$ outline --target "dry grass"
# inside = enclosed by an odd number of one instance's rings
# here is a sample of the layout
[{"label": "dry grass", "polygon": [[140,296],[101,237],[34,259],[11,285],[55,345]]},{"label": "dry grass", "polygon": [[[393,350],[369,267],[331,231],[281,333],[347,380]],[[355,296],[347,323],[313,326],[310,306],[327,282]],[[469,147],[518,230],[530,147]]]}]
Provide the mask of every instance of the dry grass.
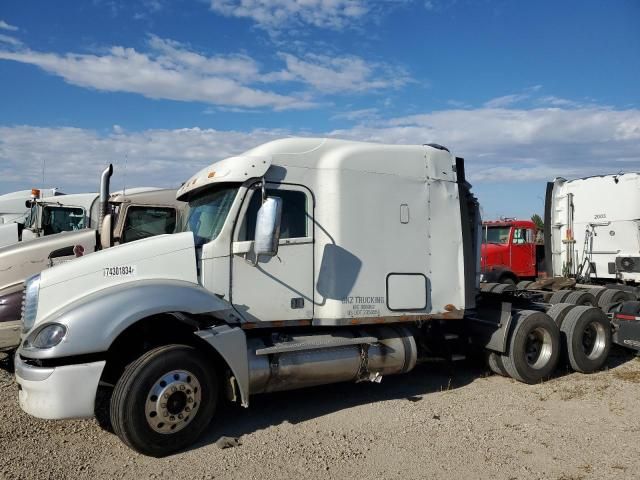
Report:
[{"label": "dry grass", "polygon": [[615,370],[613,373],[616,378],[629,382],[636,383],[640,383],[640,371]]}]

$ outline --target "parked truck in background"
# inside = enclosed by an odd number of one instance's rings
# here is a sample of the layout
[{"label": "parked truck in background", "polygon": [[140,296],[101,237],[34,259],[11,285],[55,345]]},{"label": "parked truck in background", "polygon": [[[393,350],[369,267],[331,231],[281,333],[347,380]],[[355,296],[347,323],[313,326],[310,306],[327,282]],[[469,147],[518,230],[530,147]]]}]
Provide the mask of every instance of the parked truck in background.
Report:
[{"label": "parked truck in background", "polygon": [[583,283],[619,283],[635,286],[640,285],[640,173],[624,173],[569,180],[560,177],[547,185],[545,216],[545,252],[546,270],[554,276],[564,276],[575,277]]},{"label": "parked truck in background", "polygon": [[606,359],[611,343],[610,323],[598,308],[574,305],[559,318],[541,299],[483,293],[479,291],[481,223],[478,204],[465,180],[464,162],[439,145],[383,145],[330,139],[290,138],[263,144],[241,155],[219,161],[192,176],[178,191],[177,198],[190,204],[182,234],[162,235],[111,248],[43,271],[26,282],[23,319],[24,337],[15,359],[20,405],[27,412],[41,418],[58,419],[94,416],[99,391],[110,395],[109,416],[114,431],[126,445],[147,455],[162,456],[190,445],[214,418],[218,401],[224,397],[248,407],[251,395],[338,382],[379,382],[383,376],[410,372],[417,363],[435,355],[454,360],[453,352],[471,347],[488,352],[491,368],[525,383],[536,383],[554,371],[563,348],[572,368],[585,373],[599,369]]},{"label": "parked truck in background", "polygon": [[515,289],[526,290],[521,296],[537,291],[544,294],[544,300],[552,304],[577,304],[598,306],[606,312],[613,314],[614,342],[626,347],[640,349],[640,307],[637,301],[640,295],[640,173],[628,173],[590,177],[573,180],[558,178],[548,183],[546,193],[544,242],[540,242],[542,233],[532,221],[508,219],[484,222],[482,253],[481,257],[483,289],[496,292]]},{"label": "parked truck in background", "polygon": [[[482,280],[492,282],[517,284],[523,280],[532,280],[542,277],[558,277],[573,278],[581,284],[605,285],[620,284],[631,287],[640,286],[640,174],[636,173],[613,174],[570,180],[559,178],[547,184],[545,207],[545,229],[543,234],[532,221],[509,219],[483,222],[482,267]],[[636,289],[630,288],[626,291],[638,293]]]},{"label": "parked truck in background", "polygon": [[483,238],[481,249],[481,281],[488,282],[507,283],[515,285],[524,280],[534,280],[540,276],[541,271],[544,267],[544,246],[542,240],[542,233],[533,221],[506,218],[496,221],[485,221],[482,226]]},{"label": "parked truck in background", "polygon": [[[176,189],[131,189],[134,193],[121,193],[109,194],[109,179],[112,173],[112,166],[103,171],[100,195],[84,195],[80,198],[91,198],[90,217],[78,212],[77,218],[86,218],[76,225],[84,227],[75,231],[62,231],[0,248],[0,351],[13,350],[18,346],[21,332],[21,307],[24,281],[44,269],[88,254],[94,251],[160,234],[174,233],[183,220],[185,203],[175,200]],[[38,203],[45,215],[52,219],[55,214],[50,209],[82,207],[57,207],[48,202]]]},{"label": "parked truck in background", "polygon": [[60,196],[65,194],[56,188],[49,188],[45,189],[34,189],[17,191],[0,195],[0,225],[24,218],[29,208],[24,205],[37,196],[47,197]]},{"label": "parked truck in background", "polygon": [[29,204],[35,199],[43,197],[51,197],[65,195],[56,188],[50,188],[48,189],[35,189],[18,191],[0,195],[0,247],[10,244],[15,242],[18,237],[19,223],[23,224],[29,213]]}]

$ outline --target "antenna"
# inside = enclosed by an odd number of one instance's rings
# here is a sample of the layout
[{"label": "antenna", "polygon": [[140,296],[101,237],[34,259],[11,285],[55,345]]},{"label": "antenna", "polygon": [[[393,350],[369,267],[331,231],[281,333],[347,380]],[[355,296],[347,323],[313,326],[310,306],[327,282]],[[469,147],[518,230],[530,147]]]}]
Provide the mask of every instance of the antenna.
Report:
[{"label": "antenna", "polygon": [[42,161],[42,187],[40,188],[44,188],[45,182],[45,174],[46,162],[46,158],[43,158]]}]

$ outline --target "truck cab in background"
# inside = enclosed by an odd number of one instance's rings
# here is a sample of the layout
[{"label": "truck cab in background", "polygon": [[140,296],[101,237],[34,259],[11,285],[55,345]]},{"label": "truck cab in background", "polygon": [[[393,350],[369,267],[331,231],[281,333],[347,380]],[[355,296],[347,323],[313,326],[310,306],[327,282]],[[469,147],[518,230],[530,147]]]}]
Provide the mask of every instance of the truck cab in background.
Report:
[{"label": "truck cab in background", "polygon": [[502,219],[497,221],[485,221],[482,226],[483,238],[481,249],[481,279],[485,282],[510,283],[514,285],[523,280],[532,280],[540,276],[543,264],[544,247],[542,241],[542,233],[531,220]]},{"label": "truck cab in background", "polygon": [[31,204],[34,200],[45,197],[59,197],[65,195],[56,188],[50,188],[46,189],[35,189],[18,191],[0,195],[0,247],[14,243],[19,240],[25,223],[29,218],[31,211]]},{"label": "truck cab in background", "polygon": [[[20,313],[24,281],[45,269],[89,254],[95,251],[157,235],[170,234],[180,228],[183,221],[186,204],[175,199],[176,189],[139,188],[108,195],[109,183],[105,180],[102,195],[82,194],[78,198],[87,200],[84,208],[81,201],[71,200],[76,206],[62,206],[48,202],[39,202],[38,206],[46,220],[39,224],[44,226],[46,235],[0,248],[0,347],[0,351],[15,349],[18,345],[21,332]],[[79,228],[73,231],[65,231],[57,226],[67,226],[71,224]],[[111,166],[102,175],[111,177]],[[100,202],[100,196],[107,198],[106,202]]]},{"label": "truck cab in background", "polygon": [[64,193],[55,188],[40,189],[36,188],[29,190],[23,190],[0,195],[0,225],[23,219],[27,215],[28,208],[25,203],[35,198],[44,197],[62,196]]}]

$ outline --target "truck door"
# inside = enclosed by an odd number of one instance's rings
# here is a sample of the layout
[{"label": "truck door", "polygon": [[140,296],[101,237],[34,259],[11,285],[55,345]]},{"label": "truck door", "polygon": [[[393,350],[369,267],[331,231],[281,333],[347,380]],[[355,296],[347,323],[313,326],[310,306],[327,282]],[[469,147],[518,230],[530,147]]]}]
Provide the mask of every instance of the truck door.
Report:
[{"label": "truck door", "polygon": [[532,277],[536,276],[536,256],[535,235],[533,229],[518,227],[514,227],[511,248],[511,263],[513,272],[519,277]]},{"label": "truck door", "polygon": [[268,258],[261,257],[257,262],[253,253],[253,244],[257,212],[261,205],[262,199],[261,190],[257,188],[251,190],[245,199],[234,234],[232,248],[231,302],[244,319],[248,322],[294,320],[309,320],[313,318],[313,200],[310,190],[300,186],[267,183],[267,196],[276,196],[282,198],[282,217],[278,252],[276,256]]}]

